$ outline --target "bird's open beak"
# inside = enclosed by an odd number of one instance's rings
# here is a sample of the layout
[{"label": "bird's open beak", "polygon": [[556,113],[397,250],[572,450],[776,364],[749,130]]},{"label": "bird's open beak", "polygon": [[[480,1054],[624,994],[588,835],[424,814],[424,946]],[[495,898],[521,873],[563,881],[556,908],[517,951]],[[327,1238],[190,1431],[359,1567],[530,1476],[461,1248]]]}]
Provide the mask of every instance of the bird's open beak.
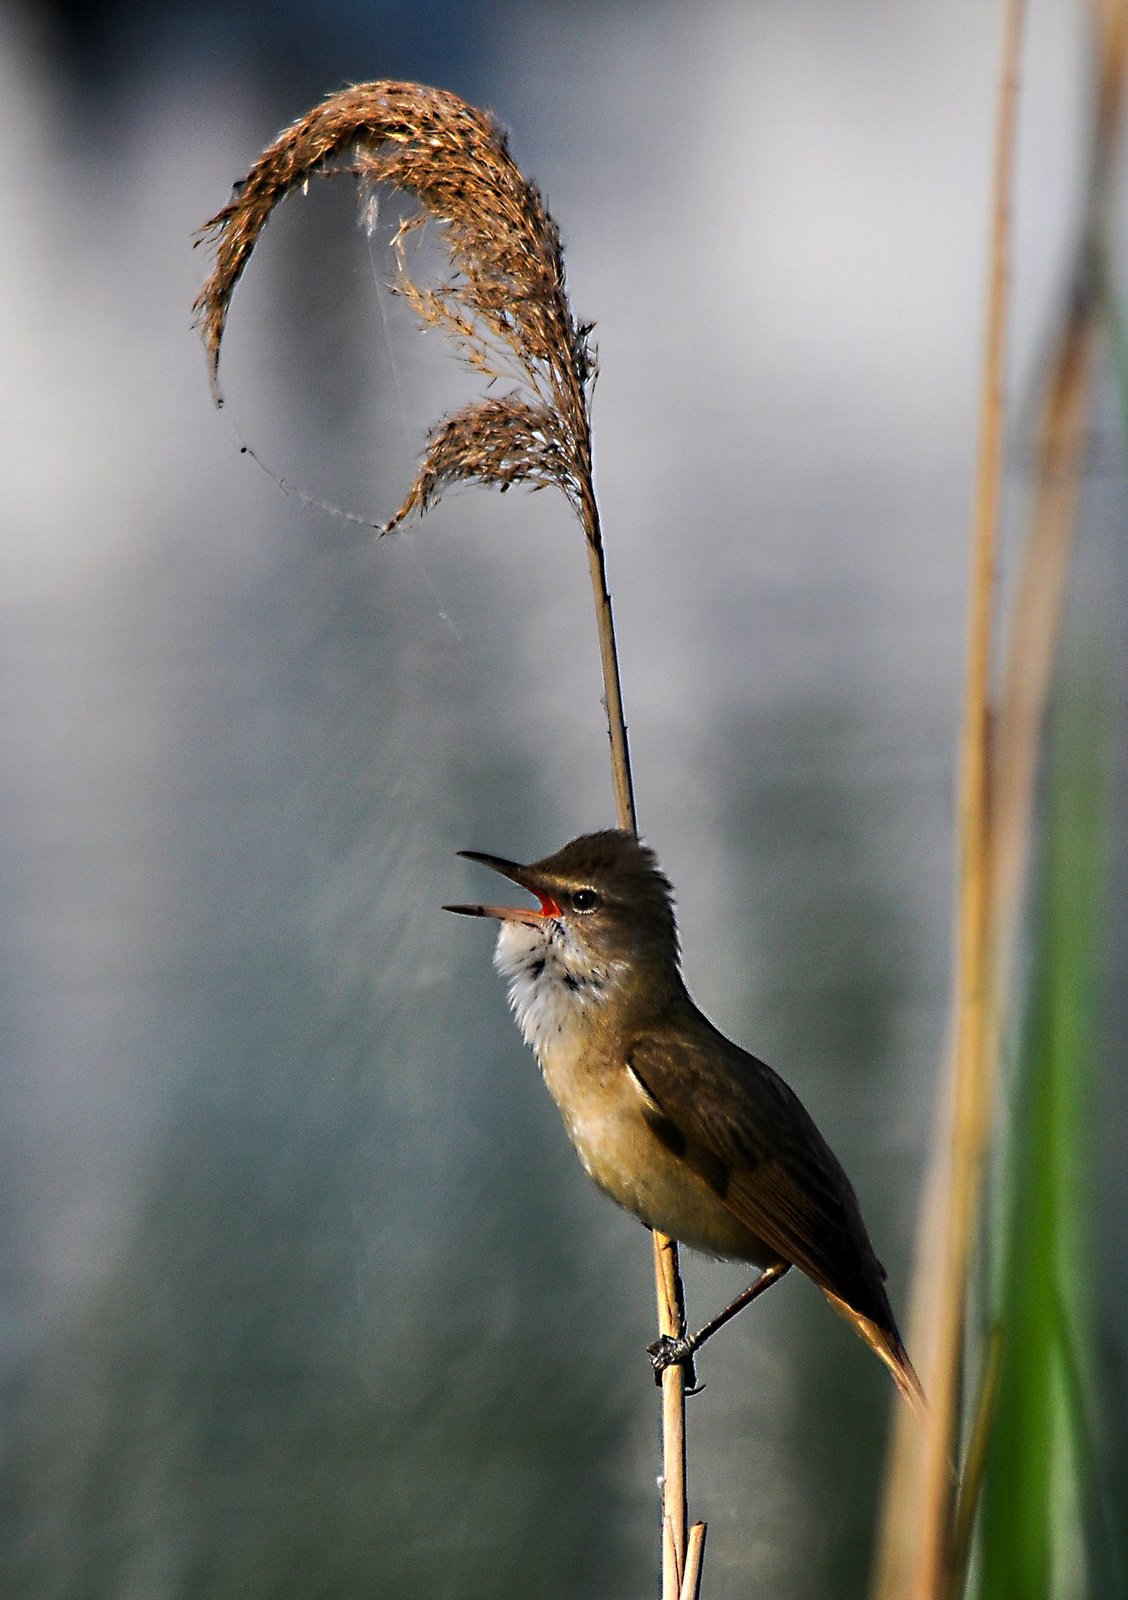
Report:
[{"label": "bird's open beak", "polygon": [[561,908],[549,893],[538,886],[530,869],[520,864],[480,852],[460,851],[459,856],[483,864],[526,889],[540,901],[540,908],[525,907],[521,908],[476,904],[445,905],[443,909],[455,913],[503,920],[528,922],[540,918],[561,916]]}]

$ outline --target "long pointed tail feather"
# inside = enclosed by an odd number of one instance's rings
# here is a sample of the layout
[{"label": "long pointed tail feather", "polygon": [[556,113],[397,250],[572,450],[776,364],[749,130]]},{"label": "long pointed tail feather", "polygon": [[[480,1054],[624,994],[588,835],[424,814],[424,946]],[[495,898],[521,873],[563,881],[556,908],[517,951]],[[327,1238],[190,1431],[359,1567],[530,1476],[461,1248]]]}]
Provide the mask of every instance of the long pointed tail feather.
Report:
[{"label": "long pointed tail feather", "polygon": [[888,1368],[898,1388],[913,1409],[923,1426],[927,1415],[928,1404],[921,1384],[902,1341],[895,1327],[884,1328],[851,1307],[844,1301],[824,1288],[824,1294],[833,1307],[853,1328]]}]

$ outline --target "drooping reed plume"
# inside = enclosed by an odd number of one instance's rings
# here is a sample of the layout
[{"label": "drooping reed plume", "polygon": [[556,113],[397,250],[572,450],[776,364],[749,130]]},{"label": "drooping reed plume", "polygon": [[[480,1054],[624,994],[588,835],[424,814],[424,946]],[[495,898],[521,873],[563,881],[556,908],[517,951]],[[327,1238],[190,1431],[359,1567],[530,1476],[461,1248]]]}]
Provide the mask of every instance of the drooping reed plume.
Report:
[{"label": "drooping reed plume", "polygon": [[[415,481],[383,532],[435,504],[449,485],[459,482],[558,488],[565,494],[583,527],[597,620],[618,825],[635,832],[636,818],[613,621],[593,479],[589,401],[597,370],[590,325],[577,322],[568,304],[561,236],[537,188],[522,175],[494,118],[449,93],[409,83],[375,81],[333,95],[278,136],[202,233],[215,245],[215,265],[196,302],[217,401],[220,350],[232,296],[270,214],[286,196],[316,176],[351,175],[365,191],[381,185],[417,200],[421,209],[401,223],[394,241],[398,265],[397,291],[405,296],[423,324],[443,330],[461,357],[493,387],[511,385],[444,417],[427,437]],[[684,1369],[673,1363],[663,1373],[663,1600],[697,1594],[705,1526],[686,1527]],[[656,1233],[654,1247],[660,1333],[676,1338],[686,1331],[675,1243]],[[428,222],[437,228],[449,256],[449,270],[436,287],[420,287],[409,274],[406,244],[413,232]]]},{"label": "drooping reed plume", "polygon": [[[510,155],[505,135],[492,118],[449,93],[408,83],[382,82],[356,86],[332,97],[285,130],[261,156],[227,205],[205,225],[204,234],[215,242],[215,266],[195,303],[217,395],[220,350],[233,291],[275,206],[314,175],[347,175],[415,197],[423,208],[401,224],[395,239],[399,288],[423,322],[449,334],[462,358],[492,381],[513,379],[511,393],[470,404],[442,421],[429,436],[415,481],[385,532],[417,509],[426,510],[456,481],[474,481],[506,488],[517,482],[561,488],[585,524],[594,510],[588,400],[596,368],[589,327],[573,320],[565,289],[564,261],[559,232],[535,185],[525,179]],[[438,225],[450,257],[450,272],[437,287],[419,287],[409,275],[405,245],[410,234],[428,221]]]}]

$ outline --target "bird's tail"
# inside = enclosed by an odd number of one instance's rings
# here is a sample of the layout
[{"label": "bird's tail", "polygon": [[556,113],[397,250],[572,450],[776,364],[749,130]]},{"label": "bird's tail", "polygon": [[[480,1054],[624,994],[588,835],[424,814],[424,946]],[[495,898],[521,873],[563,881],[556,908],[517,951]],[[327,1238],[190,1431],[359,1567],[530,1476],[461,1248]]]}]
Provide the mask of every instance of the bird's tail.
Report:
[{"label": "bird's tail", "polygon": [[899,1389],[923,1425],[928,1411],[927,1401],[921,1384],[895,1325],[883,1327],[848,1305],[839,1297],[824,1289],[827,1298],[835,1309],[853,1328],[889,1369]]}]

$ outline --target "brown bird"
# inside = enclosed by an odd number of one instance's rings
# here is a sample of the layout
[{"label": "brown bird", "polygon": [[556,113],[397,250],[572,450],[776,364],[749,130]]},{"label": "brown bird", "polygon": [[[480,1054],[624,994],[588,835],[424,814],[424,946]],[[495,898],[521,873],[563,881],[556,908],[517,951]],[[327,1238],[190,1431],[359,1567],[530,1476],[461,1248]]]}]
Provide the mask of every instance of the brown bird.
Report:
[{"label": "brown bird", "polygon": [[672,890],[652,851],[628,832],[608,831],[578,837],[554,854],[527,866],[468,850],[461,855],[492,868],[536,896],[540,906],[451,905],[443,909],[501,921],[494,962],[509,984],[509,999],[524,1037],[534,1051],[579,1157],[593,1182],[648,1226],[712,1256],[754,1263],[761,1274],[746,1292],[692,1337],[660,1340],[649,1348],[656,1372],[675,1361],[689,1365],[703,1341],[795,1265],[813,1279],[836,1309],[886,1364],[901,1391],[918,1410],[924,1406],[922,1390],[897,1329],[884,1286],[885,1273],[873,1250],[854,1190],[838,1161],[796,1095],[771,1068],[721,1035],[694,1004],[682,979]]}]

